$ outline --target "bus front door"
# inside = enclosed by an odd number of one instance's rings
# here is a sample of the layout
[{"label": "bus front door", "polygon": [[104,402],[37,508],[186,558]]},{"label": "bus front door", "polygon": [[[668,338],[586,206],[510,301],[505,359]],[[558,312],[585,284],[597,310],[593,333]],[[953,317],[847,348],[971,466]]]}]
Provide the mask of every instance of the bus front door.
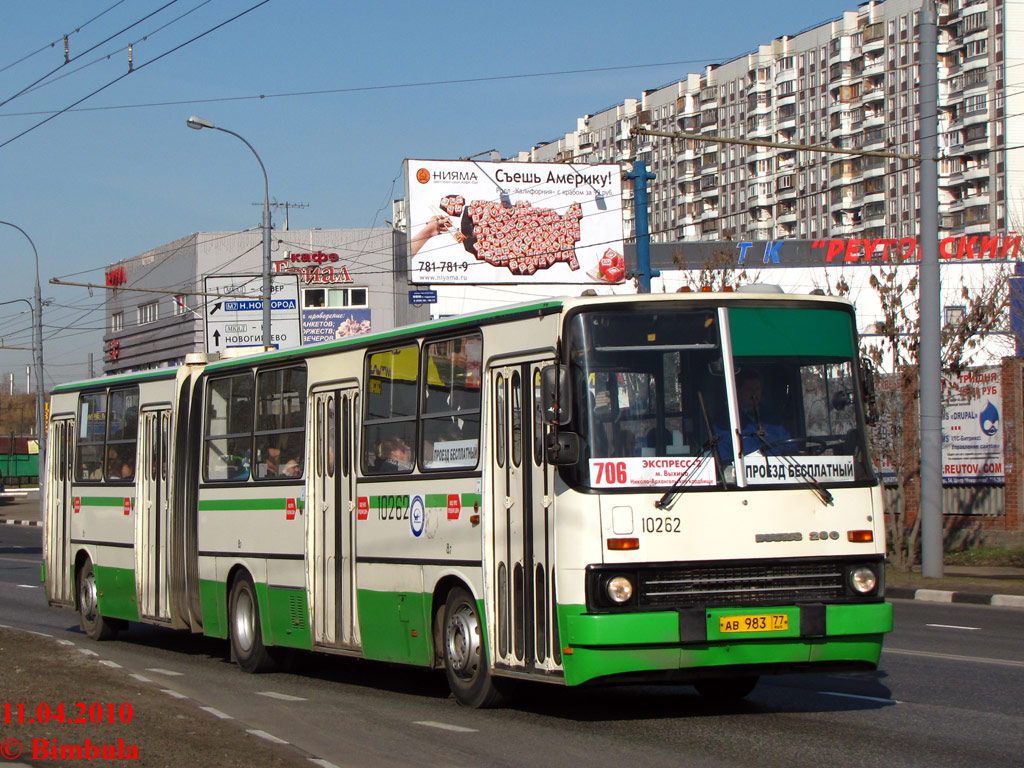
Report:
[{"label": "bus front door", "polygon": [[345,386],[314,392],[309,473],[309,489],[306,508],[307,592],[315,646],[327,648],[357,648],[360,642],[354,616],[355,597],[354,568],[355,545],[353,521],[356,513],[354,453],[355,418],[358,413],[358,388]]},{"label": "bus front door", "polygon": [[141,429],[136,469],[136,482],[137,494],[135,516],[136,591],[140,617],[160,621],[170,621],[170,609],[168,593],[169,553],[168,543],[170,502],[169,498],[171,461],[171,410],[167,408],[145,409],[141,412]]},{"label": "bus front door", "polygon": [[493,623],[492,646],[497,666],[520,671],[552,673],[558,670],[556,642],[553,638],[553,605],[552,582],[554,545],[551,503],[551,473],[542,451],[543,427],[538,418],[540,401],[540,369],[551,361],[508,362],[490,370],[493,414],[491,437],[492,462],[491,499],[492,538],[486,549],[490,561],[487,566],[493,588],[488,591],[489,613]]},{"label": "bus front door", "polygon": [[70,517],[74,508],[72,489],[75,428],[74,419],[53,419],[50,427],[49,442],[46,454],[45,480],[49,485],[46,498],[45,542],[44,546],[47,599],[51,605],[74,605],[75,591],[73,568],[70,546]]}]

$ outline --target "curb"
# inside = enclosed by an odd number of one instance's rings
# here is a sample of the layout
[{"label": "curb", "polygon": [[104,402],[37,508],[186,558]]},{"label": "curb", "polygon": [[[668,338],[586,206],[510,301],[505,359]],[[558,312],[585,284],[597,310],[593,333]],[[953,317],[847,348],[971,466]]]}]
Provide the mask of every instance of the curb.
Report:
[{"label": "curb", "polygon": [[11,520],[0,520],[0,524],[12,525],[31,526],[41,526],[41,521],[33,521]]},{"label": "curb", "polygon": [[931,589],[887,588],[885,594],[887,598],[907,599],[939,603],[954,603],[986,605],[1000,607],[1007,607],[1024,608],[1024,595],[982,594]]}]

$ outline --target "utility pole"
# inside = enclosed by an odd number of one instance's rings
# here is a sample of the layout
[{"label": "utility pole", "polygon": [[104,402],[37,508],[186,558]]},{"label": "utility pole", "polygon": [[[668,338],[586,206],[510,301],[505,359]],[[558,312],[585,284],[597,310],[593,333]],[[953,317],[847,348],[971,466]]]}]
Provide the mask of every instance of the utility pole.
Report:
[{"label": "utility pole", "polygon": [[644,161],[636,160],[633,164],[633,169],[625,174],[625,178],[634,180],[634,208],[637,257],[637,277],[638,293],[650,293],[652,273],[650,265],[650,237],[648,219],[647,182],[656,178],[656,175],[648,172]]},{"label": "utility pole", "polygon": [[920,219],[919,321],[920,341],[919,366],[920,394],[920,479],[921,485],[920,502],[922,554],[922,576],[939,579],[943,574],[943,545],[941,398],[941,313],[938,223],[937,34],[935,0],[922,0],[919,26],[919,85]]}]

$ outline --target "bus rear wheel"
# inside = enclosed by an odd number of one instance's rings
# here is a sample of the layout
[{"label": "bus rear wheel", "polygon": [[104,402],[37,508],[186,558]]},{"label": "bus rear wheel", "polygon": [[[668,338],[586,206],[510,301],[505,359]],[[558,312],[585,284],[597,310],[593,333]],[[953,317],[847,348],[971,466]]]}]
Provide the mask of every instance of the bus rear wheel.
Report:
[{"label": "bus rear wheel", "polygon": [[712,678],[695,682],[694,686],[701,696],[711,701],[722,702],[734,701],[744,698],[751,693],[759,681],[759,677],[757,675],[732,678]]},{"label": "bus rear wheel", "polygon": [[98,604],[98,594],[93,567],[91,560],[86,560],[79,572],[78,579],[80,626],[83,632],[90,638],[94,640],[106,640],[113,639],[117,633],[117,627],[112,621],[107,619],[100,614]]},{"label": "bus rear wheel", "polygon": [[237,576],[233,582],[229,600],[231,649],[236,662],[245,672],[254,673],[274,671],[277,667],[275,660],[262,641],[261,623],[255,587],[248,574],[242,573]]},{"label": "bus rear wheel", "polygon": [[490,673],[484,648],[483,631],[477,606],[471,595],[459,586],[451,591],[446,600],[442,635],[444,664],[447,680],[454,696],[460,704],[474,708],[490,708],[504,705],[507,700],[507,686],[503,685],[505,681],[496,680]]}]

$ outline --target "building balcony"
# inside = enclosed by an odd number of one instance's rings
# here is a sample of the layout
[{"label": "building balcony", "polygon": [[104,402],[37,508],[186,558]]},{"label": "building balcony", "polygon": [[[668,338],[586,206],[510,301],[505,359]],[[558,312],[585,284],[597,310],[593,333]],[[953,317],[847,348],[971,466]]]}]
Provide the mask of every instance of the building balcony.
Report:
[{"label": "building balcony", "polygon": [[990,167],[987,165],[981,165],[975,164],[959,172],[964,181],[972,181],[984,178],[988,178],[990,175]]},{"label": "building balcony", "polygon": [[780,213],[776,215],[776,222],[781,225],[782,224],[796,223],[798,218],[798,214],[796,210],[784,213]]},{"label": "building balcony", "polygon": [[878,202],[884,202],[886,198],[886,193],[884,189],[878,191],[874,191],[869,193],[865,192],[861,199],[865,205]]},{"label": "building balcony", "polygon": [[876,128],[884,127],[886,124],[885,114],[880,111],[873,113],[865,113],[860,126],[866,131]]},{"label": "building balcony", "polygon": [[963,226],[963,230],[966,235],[979,235],[990,234],[993,228],[993,224],[986,215],[985,221],[973,222],[965,222]]}]

